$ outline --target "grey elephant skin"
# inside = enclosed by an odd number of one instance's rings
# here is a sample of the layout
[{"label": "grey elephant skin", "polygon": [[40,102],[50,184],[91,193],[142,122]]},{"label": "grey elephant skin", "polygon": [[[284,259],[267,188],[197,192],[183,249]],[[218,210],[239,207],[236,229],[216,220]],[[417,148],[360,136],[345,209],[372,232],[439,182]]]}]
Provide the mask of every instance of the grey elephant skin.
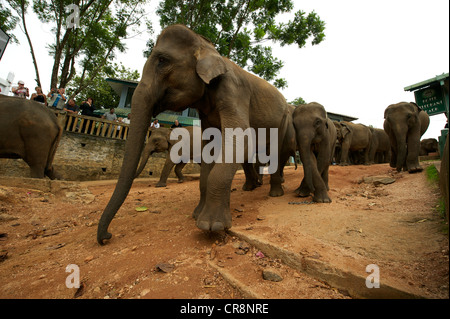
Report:
[{"label": "grey elephant skin", "polygon": [[370,128],[372,135],[372,140],[369,153],[369,164],[378,163],[389,163],[391,158],[391,146],[389,137],[386,132],[382,129],[376,128]]},{"label": "grey elephant skin", "polygon": [[21,158],[29,165],[32,178],[43,178],[47,176],[51,179],[59,179],[59,175],[55,171],[52,164],[62,133],[62,129],[58,123],[56,116],[53,112],[37,102],[19,98],[0,95],[0,158]]},{"label": "grey elephant skin", "polygon": [[369,164],[370,161],[369,156],[370,148],[372,141],[372,133],[369,127],[362,124],[356,124],[346,121],[341,122],[333,122],[336,128],[337,135],[337,139],[340,145],[340,159],[338,159],[339,165],[346,166],[344,165],[349,165],[349,152],[362,152],[363,156],[362,164]]},{"label": "grey elephant skin", "polygon": [[419,172],[423,170],[419,163],[420,141],[421,136],[425,133],[429,125],[430,120],[428,114],[422,110],[414,103],[401,102],[399,103],[390,105],[385,109],[384,116],[384,129],[389,136],[391,143],[391,157],[390,166],[397,169],[399,173],[402,169],[410,173]]},{"label": "grey elephant skin", "polygon": [[[221,56],[210,41],[182,25],[175,25],[166,28],[161,32],[149,58],[146,62],[142,73],[142,77],[133,95],[131,106],[133,114],[122,167],[115,190],[100,219],[98,226],[97,241],[101,244],[112,236],[108,231],[109,225],[128,194],[134,178],[144,144],[144,140],[151,118],[165,110],[170,110],[178,112],[190,107],[198,110],[203,132],[208,127],[220,128],[222,135],[222,149],[225,154],[225,128],[265,128],[269,134],[269,128],[278,128],[278,140],[284,142],[288,112],[288,106],[285,98],[276,88],[267,82],[247,72],[226,58]],[[209,231],[220,231],[231,227],[230,198],[232,180],[241,163],[226,163],[223,159],[221,163],[202,163],[200,178],[200,200],[193,213],[198,228]],[[279,166],[277,172],[271,175],[270,196],[283,196]],[[235,140],[233,144],[234,150],[243,148],[246,155],[247,143]]]},{"label": "grey elephant skin", "polygon": [[[173,167],[175,166],[175,173],[180,183],[184,181],[184,176],[182,173],[183,168],[187,163],[182,162],[178,163],[174,163],[171,159],[170,154],[173,145],[179,141],[170,139],[171,129],[160,127],[162,128],[152,129],[150,135],[142,153],[140,163],[134,178],[139,176],[145,167],[150,156],[154,153],[168,152],[159,181],[155,186],[158,187],[166,187],[168,177]],[[194,157],[199,158],[200,154],[194,154],[193,141],[193,126],[183,128],[189,132],[190,140],[189,142],[190,154],[191,161]]]},{"label": "grey elephant skin", "polygon": [[299,150],[301,160],[303,164],[304,176],[300,185],[295,192],[302,197],[308,196],[313,192],[313,201],[323,203],[331,203],[328,193],[329,188],[328,183],[328,172],[333,156],[336,143],[336,130],[335,126],[331,120],[327,118],[327,114],[324,107],[320,103],[313,102],[305,105],[299,105],[295,110],[293,116],[293,121],[296,133],[297,146]]},{"label": "grey elephant skin", "polygon": [[422,156],[426,156],[430,153],[437,152],[439,152],[439,145],[437,139],[433,138],[428,138],[420,141],[420,148],[419,155]]}]

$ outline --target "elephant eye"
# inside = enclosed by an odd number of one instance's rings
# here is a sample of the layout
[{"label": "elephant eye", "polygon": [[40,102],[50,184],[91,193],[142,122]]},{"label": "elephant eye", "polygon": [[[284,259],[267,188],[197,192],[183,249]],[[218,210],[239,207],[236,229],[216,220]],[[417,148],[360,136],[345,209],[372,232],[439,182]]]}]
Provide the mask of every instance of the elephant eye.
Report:
[{"label": "elephant eye", "polygon": [[162,56],[158,57],[158,67],[162,67],[166,65],[168,63],[168,59]]}]

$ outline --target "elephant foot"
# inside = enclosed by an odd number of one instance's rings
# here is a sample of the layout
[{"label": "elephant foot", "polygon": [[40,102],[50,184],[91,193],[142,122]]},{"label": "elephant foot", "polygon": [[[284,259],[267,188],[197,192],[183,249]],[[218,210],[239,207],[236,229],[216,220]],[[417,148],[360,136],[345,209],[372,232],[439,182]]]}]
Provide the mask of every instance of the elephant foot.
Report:
[{"label": "elephant foot", "polygon": [[320,195],[320,194],[318,195],[314,195],[313,198],[313,202],[320,203],[331,203],[332,201],[327,194]]},{"label": "elephant foot", "polygon": [[251,191],[255,189],[260,186],[262,185],[256,182],[247,182],[242,186],[242,190],[247,191]]},{"label": "elephant foot", "polygon": [[269,194],[269,196],[273,197],[277,197],[282,196],[284,195],[284,191],[281,185],[276,185],[272,184],[271,187]]},{"label": "elephant foot", "polygon": [[231,215],[228,208],[220,207],[207,207],[210,205],[205,205],[205,206],[196,219],[196,224],[198,228],[207,231],[214,231],[212,232],[222,231],[231,228],[232,224],[231,219]]},{"label": "elephant foot", "polygon": [[422,172],[423,170],[423,168],[419,165],[420,166],[413,167],[408,169],[408,171],[410,174],[413,173]]},{"label": "elephant foot", "polygon": [[179,183],[183,183],[184,181],[184,177],[183,179],[179,179],[178,182]]},{"label": "elephant foot", "polygon": [[306,197],[310,196],[310,192],[308,192],[300,190],[296,189],[298,190],[295,190],[295,194],[299,197]]},{"label": "elephant foot", "polygon": [[154,186],[157,187],[166,187],[167,184],[164,182],[159,182]]}]

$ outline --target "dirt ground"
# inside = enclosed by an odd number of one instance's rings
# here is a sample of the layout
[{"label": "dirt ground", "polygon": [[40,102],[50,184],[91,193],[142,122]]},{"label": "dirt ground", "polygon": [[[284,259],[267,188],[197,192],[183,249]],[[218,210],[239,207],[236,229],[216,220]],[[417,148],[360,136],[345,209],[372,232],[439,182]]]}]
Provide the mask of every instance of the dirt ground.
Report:
[{"label": "dirt ground", "polygon": [[[287,167],[285,172],[284,197],[269,198],[269,179],[265,176],[264,185],[251,192],[241,191],[245,176],[239,171],[232,184],[231,207],[233,226],[230,233],[211,234],[197,229],[191,215],[199,199],[198,176],[190,176],[181,184],[170,178],[166,188],[155,188],[156,179],[139,179],[135,181],[129,195],[110,226],[113,237],[105,246],[99,246],[96,241],[97,223],[115,187],[115,181],[76,182],[71,190],[55,193],[27,187],[0,186],[0,298],[91,298],[109,299],[145,298],[230,299],[253,298],[314,299],[318,298],[337,299],[351,298],[345,289],[337,289],[325,281],[288,266],[280,258],[250,244],[236,234],[258,236],[287,250],[291,249],[314,260],[341,262],[347,253],[389,269],[383,275],[403,282],[418,295],[430,298],[448,298],[449,271],[448,248],[448,234],[444,231],[446,225],[436,211],[440,191],[428,183],[424,172],[417,174],[397,173],[386,164],[367,166],[330,166],[330,190],[331,204],[312,204],[310,198],[298,198],[293,193],[303,175],[302,168]],[[80,277],[80,288],[67,288],[66,282],[71,283],[73,269],[65,270],[70,265],[77,265]],[[396,181],[386,185],[362,180],[370,176],[386,176]],[[263,279],[268,272],[283,279],[277,282]]]}]

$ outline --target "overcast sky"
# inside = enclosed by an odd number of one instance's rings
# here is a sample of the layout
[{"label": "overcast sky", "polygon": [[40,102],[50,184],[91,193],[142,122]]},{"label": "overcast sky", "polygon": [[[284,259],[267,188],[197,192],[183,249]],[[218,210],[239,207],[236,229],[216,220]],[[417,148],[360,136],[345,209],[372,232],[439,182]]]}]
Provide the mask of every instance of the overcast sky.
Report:
[{"label": "overcast sky", "polygon": [[[384,110],[388,105],[403,101],[414,101],[414,93],[404,91],[404,87],[423,81],[449,71],[449,0],[380,0],[376,1],[358,0],[303,0],[294,2],[295,6],[294,12],[300,9],[308,13],[314,10],[326,24],[326,38],[321,44],[314,46],[308,45],[303,48],[273,46],[274,54],[286,64],[279,75],[287,80],[289,87],[281,91],[289,101],[301,96],[307,102],[319,102],[330,112],[352,116],[358,118],[355,122],[382,128]],[[13,72],[15,76],[14,83],[21,79],[34,93],[35,82],[34,70],[26,39],[21,30],[17,28],[16,33],[21,45],[9,44],[0,63],[0,78],[6,78],[9,72]],[[54,39],[49,26],[41,23],[29,14],[28,24],[37,57],[44,93],[48,92],[53,61],[45,45]],[[148,36],[143,34],[127,41],[128,53],[119,55],[118,59],[128,68],[136,69],[141,73],[145,60],[142,55]],[[432,137],[437,138],[446,121],[445,115],[441,114],[431,117],[430,127],[422,138]],[[160,31],[159,21],[156,15],[153,24],[157,35]],[[152,14],[158,2],[154,1],[148,10]]]}]

